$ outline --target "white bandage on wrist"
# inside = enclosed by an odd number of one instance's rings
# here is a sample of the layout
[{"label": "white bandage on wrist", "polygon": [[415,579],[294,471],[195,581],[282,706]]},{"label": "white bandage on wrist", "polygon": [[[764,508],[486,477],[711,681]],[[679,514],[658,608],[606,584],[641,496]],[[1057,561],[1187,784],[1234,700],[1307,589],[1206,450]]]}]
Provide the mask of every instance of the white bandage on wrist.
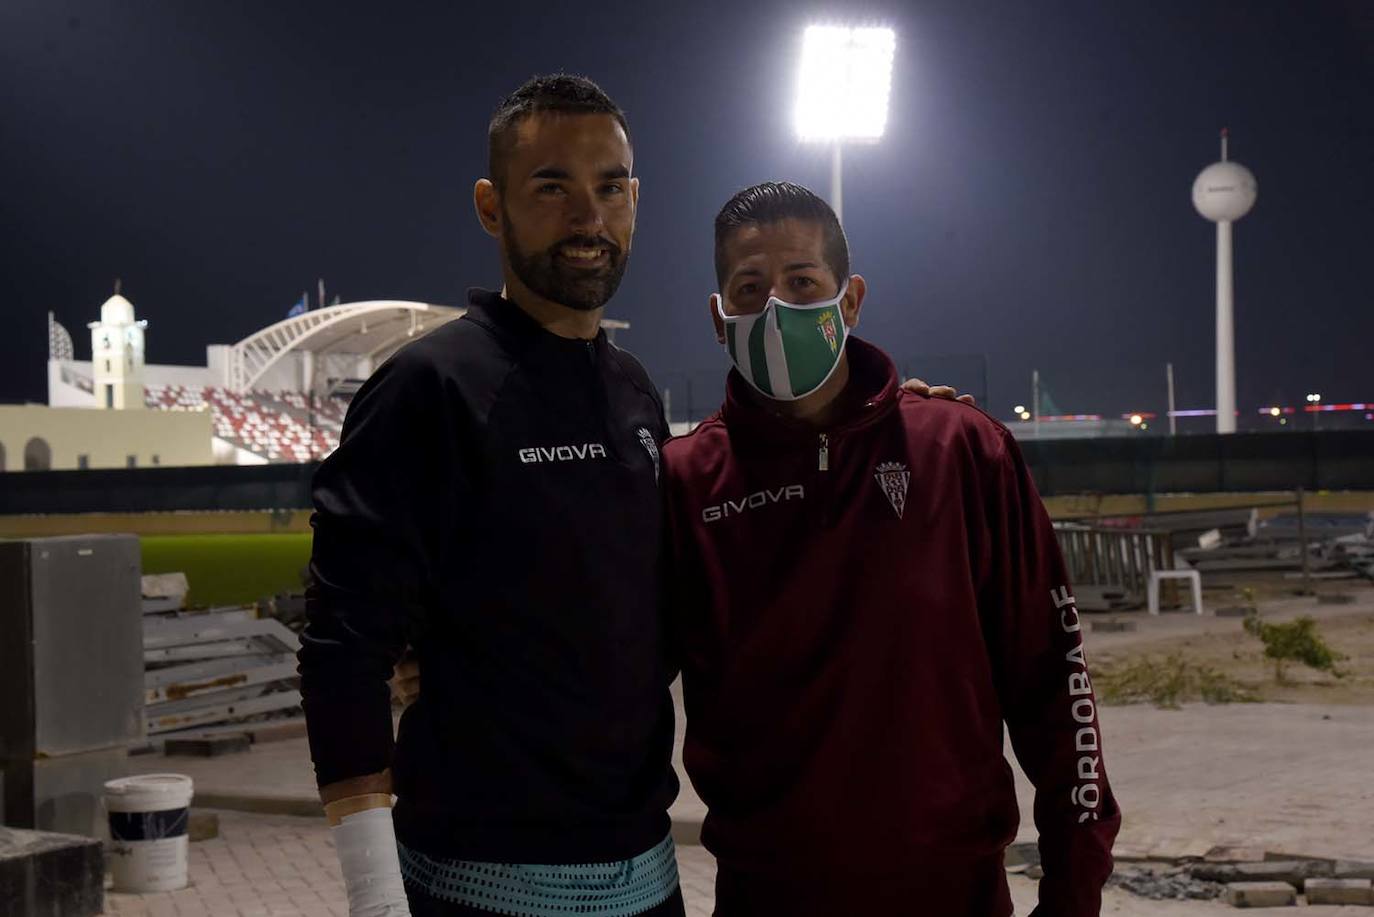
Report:
[{"label": "white bandage on wrist", "polygon": [[387,807],[370,808],[347,815],[331,830],[345,884],[351,917],[411,917],[401,874],[391,809]]}]

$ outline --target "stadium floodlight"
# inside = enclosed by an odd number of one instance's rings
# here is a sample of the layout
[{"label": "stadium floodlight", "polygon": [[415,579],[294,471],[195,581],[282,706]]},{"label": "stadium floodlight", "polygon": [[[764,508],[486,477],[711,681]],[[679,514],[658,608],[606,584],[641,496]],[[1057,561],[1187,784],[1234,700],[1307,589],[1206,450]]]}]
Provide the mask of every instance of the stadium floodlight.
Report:
[{"label": "stadium floodlight", "polygon": [[895,51],[895,32],[889,28],[811,25],[804,32],[795,114],[795,130],[803,141],[827,142],[832,146],[832,205],[838,216],[842,213],[841,146],[846,141],[877,141],[883,135],[887,120],[892,68]]}]

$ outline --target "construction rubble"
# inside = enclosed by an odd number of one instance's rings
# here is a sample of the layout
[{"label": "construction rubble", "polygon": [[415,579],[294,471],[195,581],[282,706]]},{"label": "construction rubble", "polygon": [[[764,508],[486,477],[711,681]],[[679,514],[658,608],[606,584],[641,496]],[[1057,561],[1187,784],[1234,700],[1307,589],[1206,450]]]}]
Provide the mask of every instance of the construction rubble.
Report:
[{"label": "construction rubble", "polygon": [[[1220,588],[1220,581],[1269,575],[1300,582],[1304,590],[1316,581],[1349,580],[1374,581],[1374,513],[1319,512],[1303,511],[1297,499],[1247,507],[1058,521],[1054,526],[1082,607],[1086,610],[1125,610],[1145,606],[1150,579],[1156,571],[1196,569],[1202,576],[1207,588]],[[1164,583],[1167,597],[1174,600],[1173,583]]]},{"label": "construction rubble", "polygon": [[260,615],[257,605],[193,610],[185,608],[188,585],[184,574],[143,576],[143,640],[145,675],[145,720],[150,749],[174,739],[203,739],[302,722],[296,665],[299,636],[278,619]]}]

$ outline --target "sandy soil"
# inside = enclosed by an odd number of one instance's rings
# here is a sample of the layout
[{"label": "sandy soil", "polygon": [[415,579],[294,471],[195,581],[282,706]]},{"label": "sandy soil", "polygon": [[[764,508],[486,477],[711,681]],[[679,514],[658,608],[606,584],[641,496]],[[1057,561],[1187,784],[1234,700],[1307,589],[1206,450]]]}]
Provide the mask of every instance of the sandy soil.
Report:
[{"label": "sandy soil", "polygon": [[[1278,588],[1256,589],[1257,607],[1264,620],[1281,623],[1308,614],[1318,621],[1318,633],[1332,649],[1348,657],[1338,664],[1343,678],[1292,662],[1286,668],[1286,683],[1276,682],[1273,660],[1265,659],[1263,643],[1243,630],[1241,618],[1212,617],[1214,607],[1238,602],[1236,594],[1207,595],[1208,615],[1202,617],[1176,612],[1155,618],[1140,612],[1090,616],[1090,620],[1118,619],[1136,622],[1137,631],[1125,634],[1089,633],[1087,640],[1093,669],[1109,669],[1148,657],[1162,657],[1177,652],[1189,661],[1213,668],[1233,679],[1264,701],[1294,703],[1374,705],[1374,590],[1368,583],[1344,583],[1336,590],[1329,584],[1322,588],[1349,594],[1354,601],[1349,605],[1321,605],[1312,597],[1294,598]],[[1291,582],[1282,585],[1291,590]]]}]

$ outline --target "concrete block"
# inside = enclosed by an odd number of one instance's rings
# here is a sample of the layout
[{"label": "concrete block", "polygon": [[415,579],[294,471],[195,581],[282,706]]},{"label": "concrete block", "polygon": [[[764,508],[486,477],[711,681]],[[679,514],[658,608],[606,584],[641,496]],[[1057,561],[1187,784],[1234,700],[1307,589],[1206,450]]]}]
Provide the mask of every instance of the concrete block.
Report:
[{"label": "concrete block", "polygon": [[1200,860],[1215,846],[1212,841],[1200,838],[1192,838],[1184,840],[1171,840],[1155,844],[1150,851],[1150,859],[1166,862],[1178,862],[1190,860]]},{"label": "concrete block", "polygon": [[1334,865],[1332,877],[1339,879],[1374,879],[1374,862],[1350,861],[1339,861]]},{"label": "concrete block", "polygon": [[1236,864],[1235,868],[1239,881],[1261,881],[1284,882],[1300,889],[1303,883],[1310,873],[1306,862],[1291,861],[1273,861]]},{"label": "concrete block", "polygon": [[1254,847],[1220,845],[1212,848],[1203,856],[1204,861],[1210,863],[1231,863],[1262,862],[1266,859],[1265,852],[1262,848]]},{"label": "concrete block", "polygon": [[1308,905],[1374,905],[1374,893],[1371,889],[1371,879],[1332,879],[1313,878],[1306,881],[1304,891]]},{"label": "concrete block", "polygon": [[1296,905],[1297,898],[1296,890],[1286,882],[1236,882],[1227,884],[1226,896],[1228,903],[1235,907],[1275,907]]},{"label": "concrete block", "polygon": [[0,908],[8,908],[4,913],[31,915],[59,915],[63,917],[92,917],[102,913],[104,902],[104,856],[101,843],[91,838],[0,827]]},{"label": "concrete block", "polygon": [[1137,628],[1135,622],[1131,621],[1107,620],[1095,620],[1091,622],[1091,632],[1102,633],[1134,632]]},{"label": "concrete block", "polygon": [[177,572],[168,574],[149,574],[141,576],[141,591],[144,598],[159,598],[174,599],[177,608],[183,607],[189,588],[187,577],[184,573]]},{"label": "concrete block", "polygon": [[1219,863],[1196,863],[1189,866],[1189,873],[1193,878],[1222,883],[1271,882],[1284,882],[1298,890],[1302,889],[1304,881],[1314,878],[1328,878],[1332,876],[1333,865],[1330,861],[1318,860],[1276,860],[1261,862]]},{"label": "concrete block", "polygon": [[1348,605],[1354,603],[1354,596],[1348,593],[1319,593],[1317,596],[1317,603],[1323,605]]},{"label": "concrete block", "polygon": [[202,738],[170,738],[166,740],[164,751],[167,756],[177,755],[201,757],[215,757],[223,755],[250,751],[251,743],[249,736],[245,733],[226,733]]}]

